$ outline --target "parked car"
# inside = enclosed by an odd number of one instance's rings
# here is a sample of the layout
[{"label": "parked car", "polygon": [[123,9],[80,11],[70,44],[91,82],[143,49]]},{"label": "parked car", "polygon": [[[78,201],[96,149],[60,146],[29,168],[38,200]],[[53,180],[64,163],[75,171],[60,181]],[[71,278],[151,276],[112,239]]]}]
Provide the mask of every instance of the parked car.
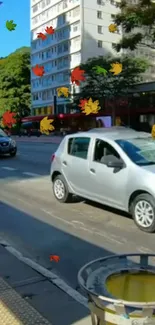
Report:
[{"label": "parked car", "polygon": [[12,157],[16,156],[17,151],[17,147],[16,142],[1,129],[0,130],[0,155],[3,155],[8,154]]},{"label": "parked car", "polygon": [[155,231],[155,142],[148,133],[140,132],[127,128],[113,127],[108,129],[104,128],[95,130],[68,135],[63,139],[54,155],[52,155],[51,164],[51,178],[53,185],[53,191],[56,198],[59,202],[66,202],[70,200],[73,194],[112,207],[125,211],[131,214],[137,226],[142,230],[150,233]]}]

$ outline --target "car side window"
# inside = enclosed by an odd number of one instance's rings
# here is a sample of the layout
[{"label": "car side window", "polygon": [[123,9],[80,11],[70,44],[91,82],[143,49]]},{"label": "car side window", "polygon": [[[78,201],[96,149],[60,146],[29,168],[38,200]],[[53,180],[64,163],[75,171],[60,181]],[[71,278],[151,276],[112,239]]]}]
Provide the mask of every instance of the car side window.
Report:
[{"label": "car side window", "polygon": [[90,138],[88,137],[76,137],[74,138],[70,138],[68,142],[68,154],[79,158],[86,159],[87,159],[88,151],[90,142]]},{"label": "car side window", "polygon": [[104,157],[110,155],[114,156],[119,159],[120,159],[120,156],[116,150],[109,144],[105,141],[98,139],[96,139],[94,154],[94,161],[102,163],[104,163]]}]

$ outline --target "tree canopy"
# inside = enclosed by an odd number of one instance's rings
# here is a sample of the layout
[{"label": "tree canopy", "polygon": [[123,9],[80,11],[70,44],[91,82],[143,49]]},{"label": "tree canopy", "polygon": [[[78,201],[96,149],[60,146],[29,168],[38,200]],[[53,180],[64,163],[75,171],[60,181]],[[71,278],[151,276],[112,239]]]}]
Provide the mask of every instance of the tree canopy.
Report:
[{"label": "tree canopy", "polygon": [[[120,96],[124,95],[140,81],[141,74],[145,72],[148,67],[148,63],[142,59],[123,56],[121,57],[109,57],[102,56],[98,57],[89,59],[86,63],[81,65],[80,68],[84,70],[86,75],[86,81],[82,86],[80,94],[76,94],[76,100],[79,100],[79,98],[85,98],[87,99],[91,97],[95,100],[97,99],[101,101],[104,97],[112,98],[116,96]],[[109,72],[111,68],[111,64],[115,62],[122,63],[122,72],[117,75],[113,75],[113,73]],[[105,75],[94,70],[94,67],[98,67],[97,66],[101,67],[108,71],[107,74]]]},{"label": "tree canopy", "polygon": [[18,49],[7,57],[0,59],[0,116],[7,110],[18,113],[20,117],[30,115],[30,101],[31,97],[30,90],[30,47],[24,47],[19,49]]},{"label": "tree canopy", "polygon": [[154,29],[155,23],[155,2],[148,0],[139,0],[135,3],[128,1],[122,0],[119,6],[121,10],[121,12],[115,16],[114,22],[117,26],[121,28],[123,35],[122,39],[118,44],[114,44],[114,48],[119,52],[122,49],[128,49],[133,50],[137,48],[137,45],[140,45],[154,49],[155,49],[155,27]]}]

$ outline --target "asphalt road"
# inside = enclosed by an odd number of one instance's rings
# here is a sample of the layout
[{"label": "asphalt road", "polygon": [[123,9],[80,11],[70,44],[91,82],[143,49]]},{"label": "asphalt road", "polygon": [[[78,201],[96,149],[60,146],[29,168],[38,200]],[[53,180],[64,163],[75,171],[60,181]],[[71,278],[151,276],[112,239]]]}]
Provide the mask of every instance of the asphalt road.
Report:
[{"label": "asphalt road", "polygon": [[[81,266],[91,260],[108,254],[137,252],[154,253],[154,249],[155,235],[142,232],[137,228],[129,217],[119,211],[107,209],[103,206],[82,200],[77,200],[70,204],[60,204],[54,198],[52,192],[52,186],[49,175],[50,165],[50,159],[57,146],[52,144],[34,143],[20,143],[18,146],[18,155],[14,158],[0,158],[0,240],[4,240],[8,242],[23,254],[31,258],[47,268],[51,269],[73,288],[77,288],[77,273]],[[60,256],[60,263],[50,262],[49,257],[52,253]]]}]

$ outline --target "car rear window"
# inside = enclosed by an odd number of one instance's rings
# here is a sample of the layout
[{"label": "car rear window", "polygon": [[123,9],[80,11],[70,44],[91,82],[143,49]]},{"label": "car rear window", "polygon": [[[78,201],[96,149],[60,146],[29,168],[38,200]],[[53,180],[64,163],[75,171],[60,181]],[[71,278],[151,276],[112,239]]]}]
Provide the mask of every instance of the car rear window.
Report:
[{"label": "car rear window", "polygon": [[77,137],[73,138],[70,138],[68,142],[68,154],[79,158],[87,159],[88,151],[90,142],[90,138],[88,137]]}]

